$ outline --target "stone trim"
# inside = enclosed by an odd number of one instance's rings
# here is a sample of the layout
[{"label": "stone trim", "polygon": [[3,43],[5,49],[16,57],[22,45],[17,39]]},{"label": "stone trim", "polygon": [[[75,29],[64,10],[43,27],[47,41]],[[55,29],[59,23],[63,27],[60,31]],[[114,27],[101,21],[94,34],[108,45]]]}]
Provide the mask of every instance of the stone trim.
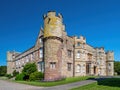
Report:
[{"label": "stone trim", "polygon": [[49,36],[51,37],[47,37],[43,38],[43,40],[44,42],[49,39],[56,39],[62,42],[63,42],[63,39],[59,37],[55,36]]}]

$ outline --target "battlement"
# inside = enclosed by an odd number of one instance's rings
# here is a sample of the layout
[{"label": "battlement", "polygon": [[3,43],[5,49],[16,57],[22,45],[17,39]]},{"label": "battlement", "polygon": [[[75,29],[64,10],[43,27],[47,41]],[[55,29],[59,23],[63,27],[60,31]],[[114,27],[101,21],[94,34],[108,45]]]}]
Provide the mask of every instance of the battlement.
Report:
[{"label": "battlement", "polygon": [[78,37],[79,36],[75,36],[75,40],[78,41],[80,41],[82,43],[86,43],[86,38],[82,36]]},{"label": "battlement", "polygon": [[98,47],[94,48],[98,51],[102,51],[100,52],[105,51],[104,48],[105,47],[103,47]]},{"label": "battlement", "polygon": [[16,56],[20,54],[19,52],[11,51],[7,51],[7,61],[13,61]]},{"label": "battlement", "polygon": [[60,20],[62,21],[63,19],[62,14],[58,13],[57,15],[55,11],[48,11],[47,16],[45,13],[43,17],[45,19],[48,17],[56,17]]},{"label": "battlement", "polygon": [[50,11],[46,14],[48,15],[44,15],[44,37],[47,37],[56,36],[61,38],[62,36],[62,31],[66,30],[65,29],[65,27],[62,21],[62,15],[58,13],[58,14],[57,16],[55,11]]},{"label": "battlement", "polygon": [[115,52],[111,51],[107,51],[106,54],[113,54]]}]

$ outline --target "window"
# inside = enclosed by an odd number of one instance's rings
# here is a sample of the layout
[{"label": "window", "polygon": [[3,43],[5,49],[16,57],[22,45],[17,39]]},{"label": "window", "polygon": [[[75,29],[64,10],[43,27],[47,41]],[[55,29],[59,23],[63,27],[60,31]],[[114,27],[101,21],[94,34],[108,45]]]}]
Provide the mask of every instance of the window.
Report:
[{"label": "window", "polygon": [[22,59],[22,63],[24,64],[24,59]]},{"label": "window", "polygon": [[83,56],[85,59],[85,51],[83,51]]},{"label": "window", "polygon": [[78,63],[77,68],[77,72],[79,72],[80,74],[81,70],[81,67]]},{"label": "window", "polygon": [[56,62],[50,62],[50,67],[51,69],[55,69],[56,66]]},{"label": "window", "polygon": [[38,71],[43,72],[44,72],[44,62],[42,61],[40,62],[38,62]]},{"label": "window", "polygon": [[71,66],[72,64],[71,63],[67,63],[68,72],[69,71],[71,71]]},{"label": "window", "polygon": [[39,38],[39,42],[42,44],[43,43],[42,38]]},{"label": "window", "polygon": [[18,66],[18,61],[14,62],[16,63],[16,66]]},{"label": "window", "polygon": [[108,67],[108,69],[111,69],[111,64],[109,62]]},{"label": "window", "polygon": [[29,59],[27,55],[26,58],[26,62],[29,62]]},{"label": "window", "polygon": [[43,56],[43,50],[44,49],[40,48],[39,55],[40,58],[44,57]]},{"label": "window", "polygon": [[77,46],[80,46],[80,42],[79,43],[78,41]]},{"label": "window", "polygon": [[68,50],[68,57],[71,57],[72,55],[72,51],[70,50]]},{"label": "window", "polygon": [[97,64],[100,65],[101,64],[100,60],[97,60]]},{"label": "window", "polygon": [[33,59],[33,53],[31,53],[31,62]]},{"label": "window", "polygon": [[80,58],[80,51],[78,51],[77,54],[77,58]]}]

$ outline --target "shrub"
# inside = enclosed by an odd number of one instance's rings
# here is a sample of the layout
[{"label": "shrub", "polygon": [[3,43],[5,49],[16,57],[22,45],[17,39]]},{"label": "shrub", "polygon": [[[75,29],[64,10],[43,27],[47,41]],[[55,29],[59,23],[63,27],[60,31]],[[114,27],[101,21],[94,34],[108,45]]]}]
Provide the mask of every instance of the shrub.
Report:
[{"label": "shrub", "polygon": [[7,71],[7,67],[5,66],[0,66],[0,76],[5,76]]},{"label": "shrub", "polygon": [[13,72],[13,76],[15,76],[19,74],[19,71],[18,73],[15,69]]},{"label": "shrub", "polygon": [[44,76],[42,72],[36,72],[38,71],[31,73],[29,79],[30,81],[41,80],[42,80]]},{"label": "shrub", "polygon": [[4,76],[8,77],[8,79],[12,78],[13,76],[11,74],[7,74]]},{"label": "shrub", "polygon": [[15,79],[16,80],[24,80],[25,74],[23,73],[21,73],[17,75]]},{"label": "shrub", "polygon": [[37,71],[37,67],[35,63],[27,63],[24,67],[22,71],[22,73],[25,73],[25,75],[29,76],[30,74],[36,71]]}]

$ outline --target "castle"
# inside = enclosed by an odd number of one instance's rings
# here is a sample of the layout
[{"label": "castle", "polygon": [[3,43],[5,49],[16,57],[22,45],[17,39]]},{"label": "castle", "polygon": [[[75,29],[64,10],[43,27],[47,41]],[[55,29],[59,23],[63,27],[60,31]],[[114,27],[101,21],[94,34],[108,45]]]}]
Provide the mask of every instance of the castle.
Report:
[{"label": "castle", "polygon": [[7,73],[11,75],[14,70],[21,72],[25,64],[29,62],[35,62],[37,66],[38,70],[44,73],[44,80],[47,81],[52,81],[60,79],[64,77],[68,77],[81,76],[93,75],[98,76],[96,75],[105,76],[113,76],[114,74],[114,53],[113,51],[109,51],[105,52],[104,47],[96,48],[93,47],[86,43],[86,38],[82,36],[78,37],[74,36],[68,36],[65,30],[65,26],[63,23],[63,19],[61,14],[55,14],[57,13],[53,11],[49,11],[46,16],[45,14],[43,17],[44,19],[44,28],[41,28],[41,29],[37,38],[35,45],[29,49],[22,53],[20,53],[13,51],[8,51],[7,54]]}]

